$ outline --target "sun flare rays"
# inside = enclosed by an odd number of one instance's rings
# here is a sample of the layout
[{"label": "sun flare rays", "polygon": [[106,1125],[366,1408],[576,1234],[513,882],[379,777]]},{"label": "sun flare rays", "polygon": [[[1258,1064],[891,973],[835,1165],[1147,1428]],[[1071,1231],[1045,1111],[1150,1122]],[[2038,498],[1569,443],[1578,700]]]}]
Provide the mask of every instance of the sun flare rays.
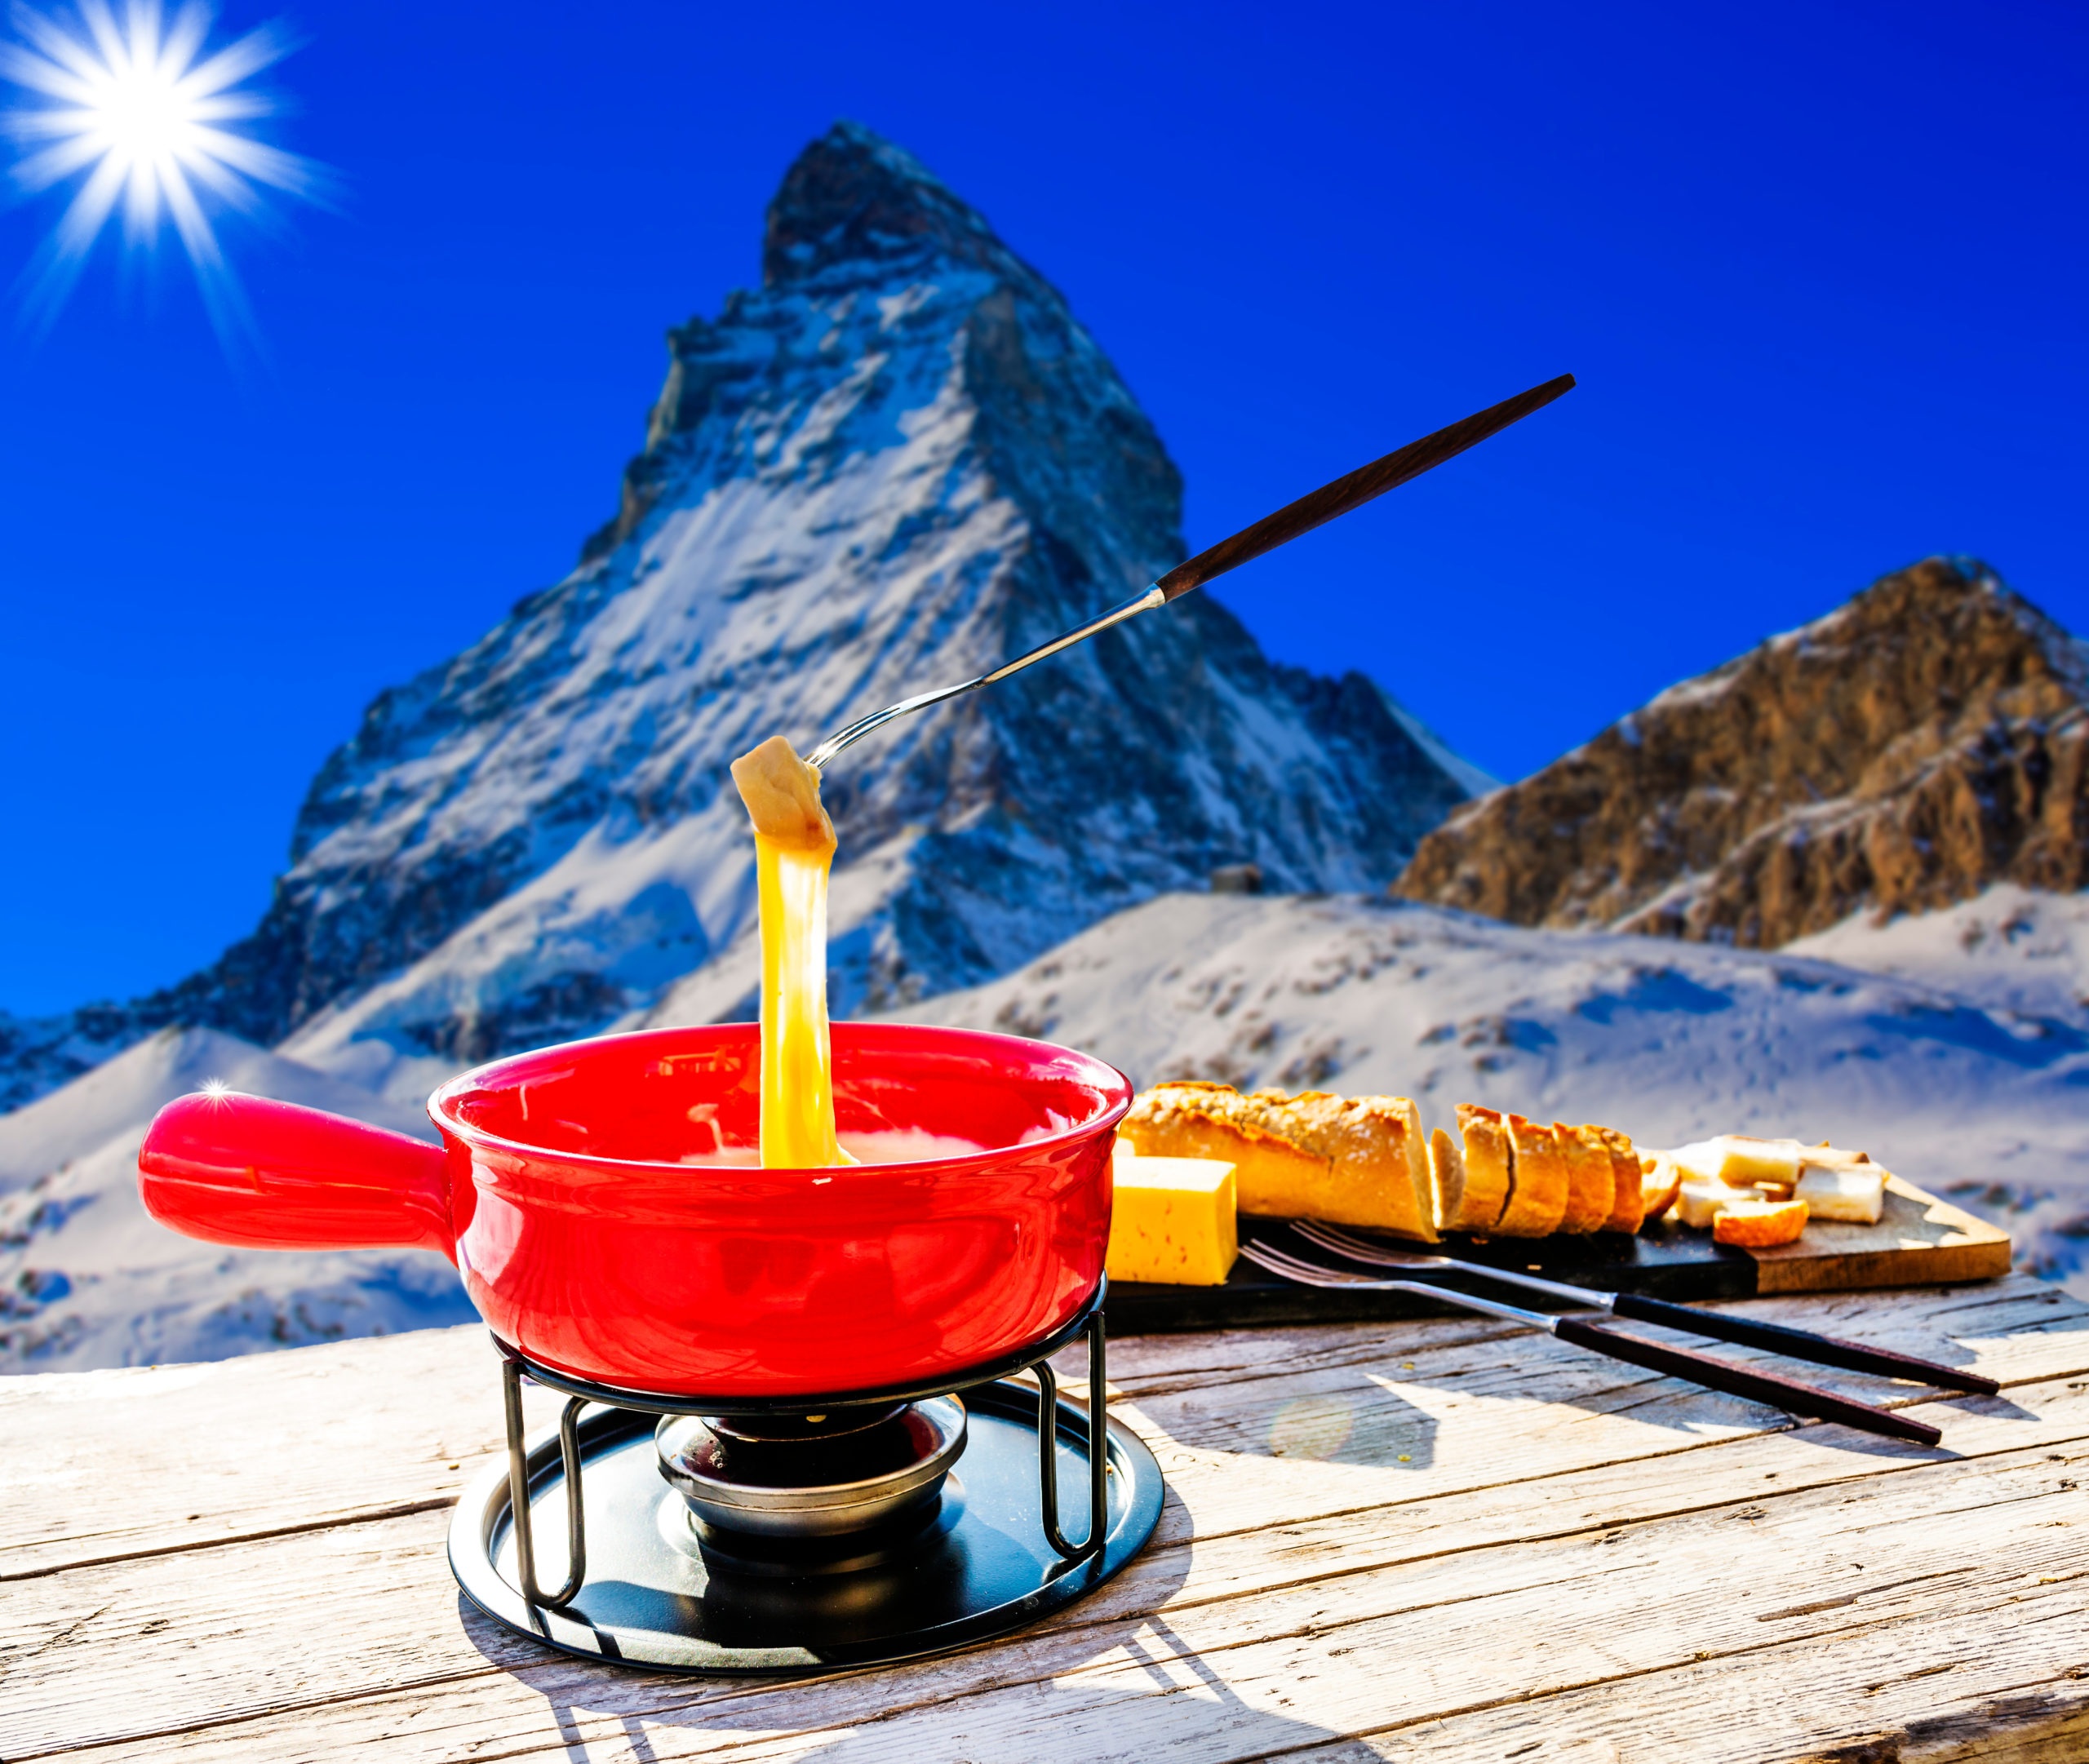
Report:
[{"label": "sun flare rays", "polygon": [[243,290],[219,239],[213,212],[259,213],[270,192],[308,201],[319,196],[324,173],[316,164],[240,132],[239,126],[273,113],[277,106],[267,95],[242,86],[295,47],[278,25],[264,24],[215,51],[206,49],[212,13],[197,0],[166,17],[157,0],[130,0],[119,17],[104,0],[82,0],[69,18],[17,5],[11,16],[16,40],[0,45],[0,76],[22,94],[0,123],[15,145],[9,178],[20,196],[33,197],[78,183],[24,280],[24,313],[38,328],[47,328],[69,297],[95,245],[118,211],[126,245],[133,250],[150,250],[170,223],[191,264],[210,319],[228,348],[253,330]]}]

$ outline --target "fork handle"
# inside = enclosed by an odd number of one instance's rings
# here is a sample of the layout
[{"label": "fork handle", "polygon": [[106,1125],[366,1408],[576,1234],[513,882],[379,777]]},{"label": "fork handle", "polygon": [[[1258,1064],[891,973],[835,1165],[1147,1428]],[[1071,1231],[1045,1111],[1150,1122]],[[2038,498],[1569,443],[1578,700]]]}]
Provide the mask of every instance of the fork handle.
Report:
[{"label": "fork handle", "polygon": [[1844,1398],[1805,1384],[1737,1366],[1727,1361],[1590,1324],[1570,1316],[1552,1319],[1551,1332],[1556,1337],[1618,1360],[1783,1409],[1788,1412],[1836,1422],[1865,1431],[1934,1447],[1941,1437],[1938,1429],[1887,1411]]},{"label": "fork handle", "polygon": [[1609,1307],[1615,1314],[1701,1336],[1760,1347],[1789,1358],[1985,1394],[1996,1394],[2001,1387],[1994,1380],[1944,1364],[1793,1327],[1739,1316],[1705,1311],[1630,1293],[1618,1293]]}]

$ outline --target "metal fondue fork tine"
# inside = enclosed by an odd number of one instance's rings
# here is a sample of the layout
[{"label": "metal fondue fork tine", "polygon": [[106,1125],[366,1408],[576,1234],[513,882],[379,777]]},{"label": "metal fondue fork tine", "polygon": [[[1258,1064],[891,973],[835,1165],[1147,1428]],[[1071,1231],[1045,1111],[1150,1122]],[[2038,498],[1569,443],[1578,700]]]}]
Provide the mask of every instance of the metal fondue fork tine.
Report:
[{"label": "metal fondue fork tine", "polygon": [[1939,1429],[1791,1380],[1565,1316],[1540,1313],[1422,1281],[1373,1279],[1318,1267],[1251,1239],[1240,1245],[1241,1256],[1284,1278],[1310,1286],[1405,1292],[1525,1324],[1600,1354],[1798,1414],[1826,1420],[1880,1435],[1934,1446],[1941,1437]]},{"label": "metal fondue fork tine", "polygon": [[1310,1243],[1368,1266],[1440,1268],[1502,1282],[1635,1320],[1652,1323],[1688,1333],[1752,1345],[1788,1358],[1984,1394],[1997,1394],[2001,1386],[1992,1378],[1944,1363],[1756,1319],[1703,1311],[1637,1294],[1602,1291],[1546,1279],[1528,1274],[1434,1254],[1390,1249],[1315,1221],[1294,1221],[1291,1229]]},{"label": "metal fondue fork tine", "polygon": [[1403,447],[1306,495],[1171,570],[1138,595],[1105,613],[1102,616],[972,680],[907,698],[854,721],[805,755],[805,764],[822,769],[845,748],[885,723],[1000,680],[1138,614],[1164,605],[1411,480],[1553,401],[1576,384],[1570,375],[1559,376]]},{"label": "metal fondue fork tine", "polygon": [[1290,1228],[1309,1242],[1368,1265],[1408,1268],[1438,1268],[1494,1279],[1589,1308],[1604,1308],[1617,1295],[1550,1280],[1524,1273],[1463,1261],[1439,1254],[1395,1250],[1373,1244],[1313,1221],[1294,1221]]}]

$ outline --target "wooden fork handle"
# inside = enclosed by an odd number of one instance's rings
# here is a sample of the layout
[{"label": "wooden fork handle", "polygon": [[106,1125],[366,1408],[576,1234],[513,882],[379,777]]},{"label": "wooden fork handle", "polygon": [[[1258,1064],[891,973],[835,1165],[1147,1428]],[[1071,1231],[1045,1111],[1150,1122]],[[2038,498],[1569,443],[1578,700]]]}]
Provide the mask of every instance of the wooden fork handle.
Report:
[{"label": "wooden fork handle", "polygon": [[1894,1413],[1844,1398],[1816,1387],[1621,1332],[1604,1329],[1570,1316],[1553,1319],[1552,1332],[1559,1339],[1627,1363],[1802,1415],[1835,1422],[1869,1432],[1934,1447],[1940,1438],[1940,1429]]},{"label": "wooden fork handle", "polygon": [[1484,441],[1573,388],[1574,376],[1563,375],[1414,442],[1316,490],[1172,569],[1156,583],[1169,601],[1355,508]]},{"label": "wooden fork handle", "polygon": [[1672,1327],[1688,1332],[1763,1348],[1789,1358],[1985,1394],[1997,1394],[2000,1387],[1994,1379],[1932,1361],[1758,1319],[1709,1312],[1629,1293],[1619,1293],[1610,1308],[1617,1315]]}]

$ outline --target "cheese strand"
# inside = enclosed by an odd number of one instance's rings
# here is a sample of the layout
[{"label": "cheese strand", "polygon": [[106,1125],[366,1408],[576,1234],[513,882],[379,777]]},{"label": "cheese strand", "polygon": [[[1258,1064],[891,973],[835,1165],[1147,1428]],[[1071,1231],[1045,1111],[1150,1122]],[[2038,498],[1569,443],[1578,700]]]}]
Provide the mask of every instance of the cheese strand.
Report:
[{"label": "cheese strand", "polygon": [[826,991],[827,905],[829,873],[836,844],[831,822],[819,800],[819,777],[781,737],[774,737],[733,763],[732,773],[755,827],[761,964],[760,1157],[765,1168],[805,1168],[855,1163],[836,1141]]},{"label": "cheese strand", "polygon": [[756,837],[762,961],[761,1103],[761,1155],[764,1168],[807,1168],[853,1162],[837,1144],[832,1089],[831,1046],[826,1004],[827,894],[832,849],[781,848],[758,833]]}]

